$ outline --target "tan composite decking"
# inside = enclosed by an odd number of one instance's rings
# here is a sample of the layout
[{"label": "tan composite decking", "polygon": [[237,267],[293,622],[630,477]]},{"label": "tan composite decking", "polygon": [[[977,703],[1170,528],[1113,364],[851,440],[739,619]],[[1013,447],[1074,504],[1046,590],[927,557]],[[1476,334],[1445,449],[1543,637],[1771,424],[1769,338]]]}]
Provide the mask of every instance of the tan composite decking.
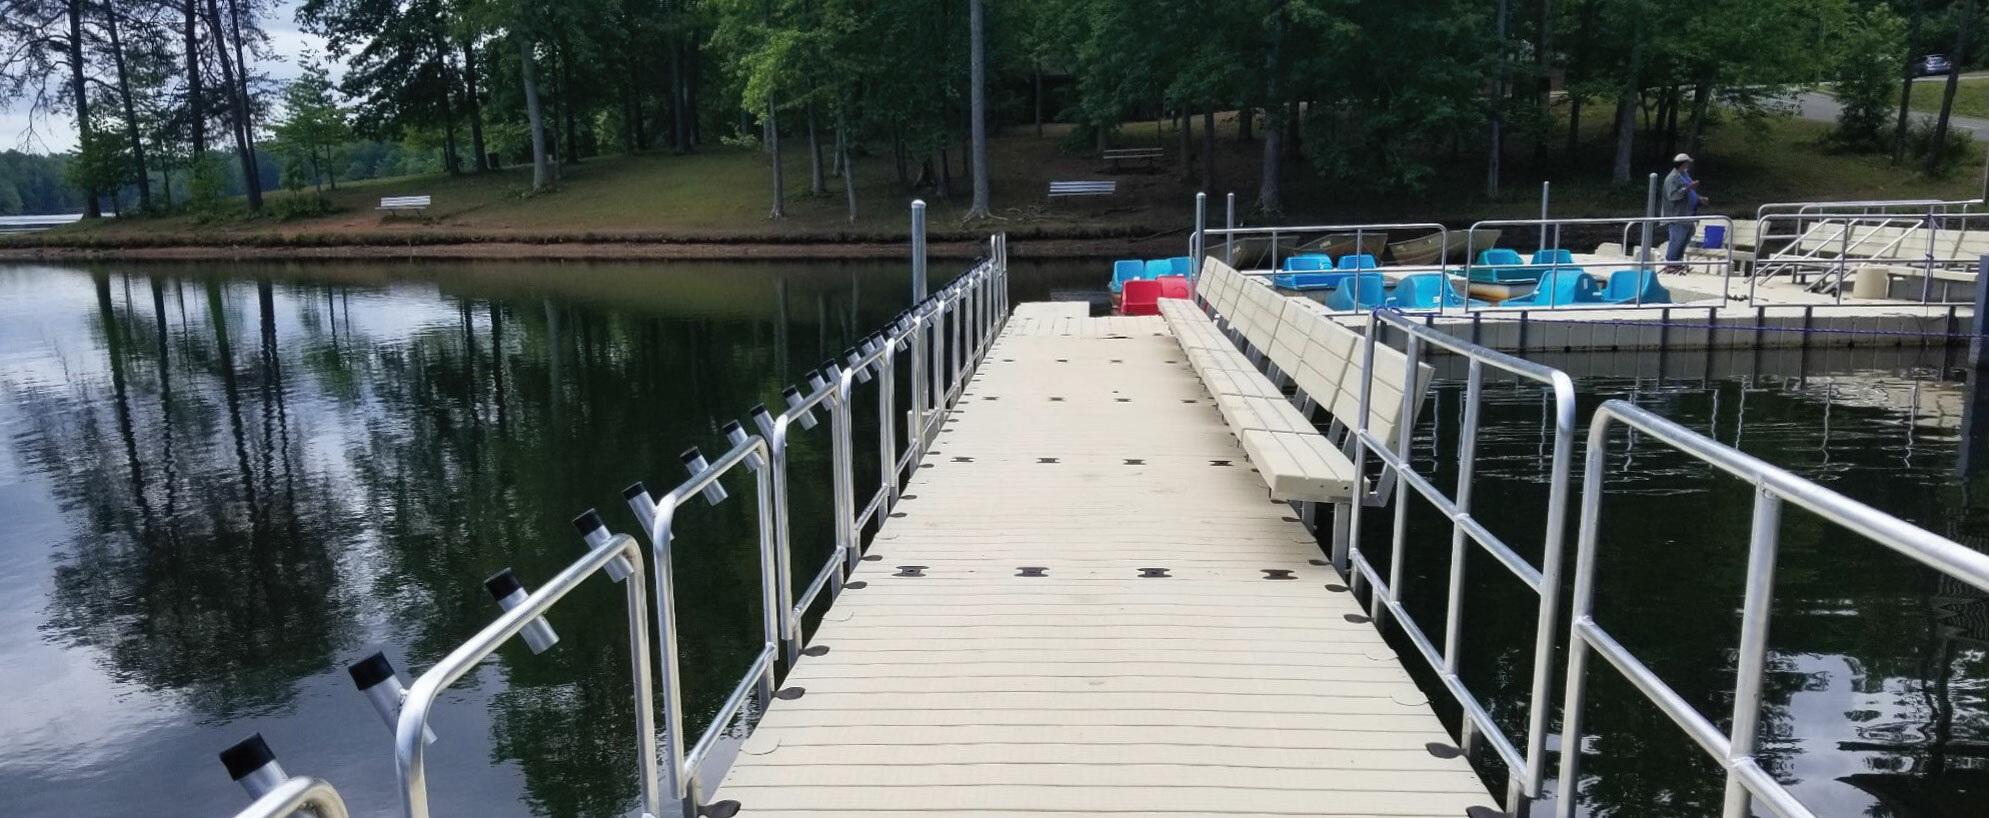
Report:
[{"label": "tan composite decking", "polygon": [[[1101,814],[1458,816],[1495,802],[1462,759],[1433,756],[1427,745],[1452,743],[1397,659],[1345,593],[1289,507],[1270,500],[1160,318],[1085,318],[1081,305],[1020,305],[866,558],[810,644],[829,652],[803,658],[784,685],[805,692],[774,703],[713,797],[740,801],[743,815],[1096,816]],[[1294,579],[1267,579],[1266,569],[1289,571]],[[1166,577],[1141,578],[1148,568],[1165,568]],[[1040,567],[1044,576],[1019,576],[1023,567]]]}]

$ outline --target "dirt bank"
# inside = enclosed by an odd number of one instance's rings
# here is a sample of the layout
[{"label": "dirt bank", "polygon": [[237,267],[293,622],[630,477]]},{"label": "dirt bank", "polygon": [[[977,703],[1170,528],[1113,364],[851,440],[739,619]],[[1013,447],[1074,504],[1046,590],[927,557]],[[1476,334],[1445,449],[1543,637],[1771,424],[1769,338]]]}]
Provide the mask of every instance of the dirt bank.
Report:
[{"label": "dirt bank", "polygon": [[[222,245],[136,246],[0,246],[0,262],[328,260],[518,260],[522,261],[709,260],[797,260],[903,258],[909,250],[903,243],[602,242],[487,242],[391,245],[363,244],[342,246]],[[1012,258],[1105,258],[1155,256],[1184,252],[1184,240],[1179,235],[1140,239],[1045,239],[1010,242]],[[984,253],[985,245],[979,242],[940,242],[929,245],[930,257],[944,259],[972,259]]]}]

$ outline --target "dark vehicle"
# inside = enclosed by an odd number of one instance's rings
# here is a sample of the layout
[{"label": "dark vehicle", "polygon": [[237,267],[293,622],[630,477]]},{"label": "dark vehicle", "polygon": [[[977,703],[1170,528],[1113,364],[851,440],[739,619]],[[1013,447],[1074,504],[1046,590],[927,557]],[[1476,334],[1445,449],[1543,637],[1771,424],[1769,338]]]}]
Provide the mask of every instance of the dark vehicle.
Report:
[{"label": "dark vehicle", "polygon": [[1912,65],[1913,75],[1919,77],[1942,75],[1949,73],[1953,67],[1950,61],[1945,55],[1937,54],[1928,54]]}]

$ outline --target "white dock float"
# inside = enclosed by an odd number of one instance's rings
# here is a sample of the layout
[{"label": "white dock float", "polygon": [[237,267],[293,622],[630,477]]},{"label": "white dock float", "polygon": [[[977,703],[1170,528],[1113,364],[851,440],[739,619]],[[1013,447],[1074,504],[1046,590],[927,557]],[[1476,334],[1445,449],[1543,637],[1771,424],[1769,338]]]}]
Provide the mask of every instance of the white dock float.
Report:
[{"label": "white dock float", "polygon": [[1094,816],[1101,814],[1456,816],[1498,803],[1461,757],[1427,702],[1287,505],[1268,496],[1160,317],[1087,318],[1083,304],[1019,304],[865,558],[775,699],[712,798],[739,801],[742,815]]}]

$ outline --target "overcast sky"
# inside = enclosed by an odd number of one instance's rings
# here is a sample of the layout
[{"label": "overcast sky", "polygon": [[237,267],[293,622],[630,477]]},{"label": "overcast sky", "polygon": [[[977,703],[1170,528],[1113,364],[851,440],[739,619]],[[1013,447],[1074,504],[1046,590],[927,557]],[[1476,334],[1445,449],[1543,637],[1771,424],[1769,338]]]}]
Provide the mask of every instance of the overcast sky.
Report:
[{"label": "overcast sky", "polygon": [[[65,113],[51,115],[45,112],[31,119],[28,100],[13,101],[0,100],[0,150],[19,149],[34,153],[62,152],[76,149],[76,135],[73,114]],[[296,77],[300,57],[307,51],[322,59],[326,57],[323,39],[299,30],[293,18],[297,0],[281,0],[262,24],[270,39],[272,49],[281,62],[251,60],[253,70],[280,81]],[[343,67],[327,59],[326,63],[336,81]]]}]

